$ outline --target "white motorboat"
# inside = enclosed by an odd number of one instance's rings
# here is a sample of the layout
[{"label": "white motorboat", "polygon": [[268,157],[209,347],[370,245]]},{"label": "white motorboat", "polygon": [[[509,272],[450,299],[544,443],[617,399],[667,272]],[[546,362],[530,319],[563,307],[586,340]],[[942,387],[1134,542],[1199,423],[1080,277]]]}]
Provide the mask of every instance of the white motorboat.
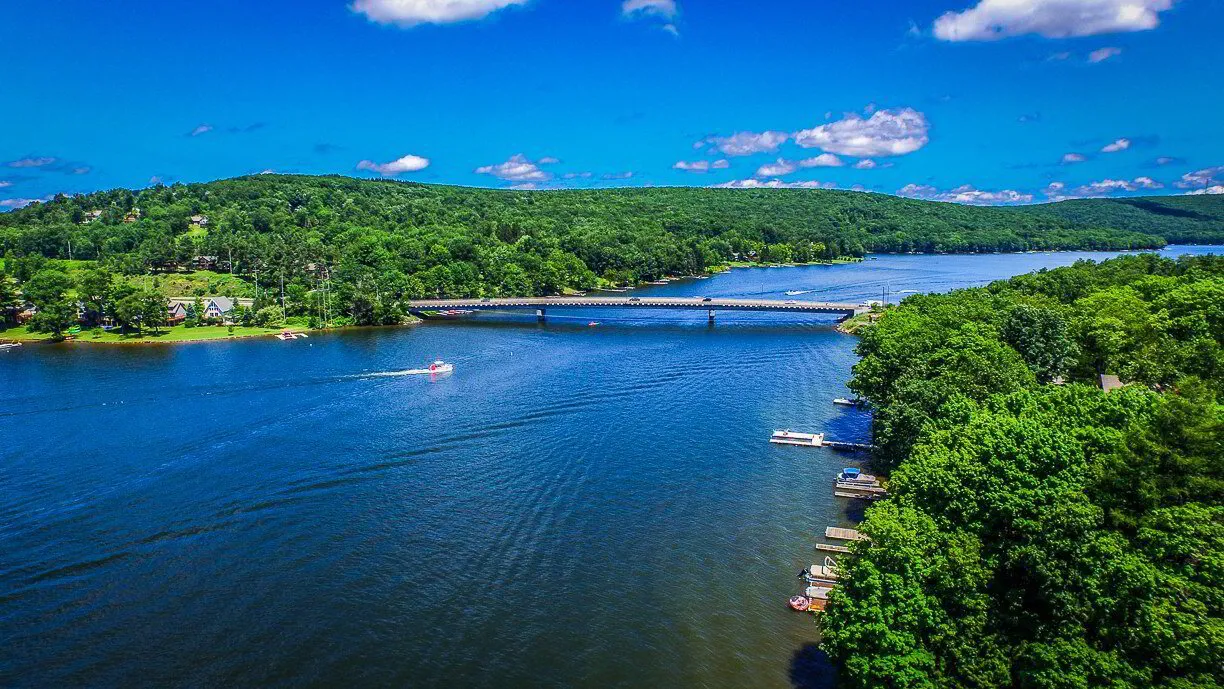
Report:
[{"label": "white motorboat", "polygon": [[21,346],[21,343],[0,343],[0,351],[17,348]]},{"label": "white motorboat", "polygon": [[411,369],[403,372],[404,375],[429,375],[448,374],[454,372],[454,366],[439,359],[430,364],[428,368],[420,369]]},{"label": "white motorboat", "polygon": [[860,402],[859,401],[843,397],[833,399],[834,404],[845,406],[858,406]]}]

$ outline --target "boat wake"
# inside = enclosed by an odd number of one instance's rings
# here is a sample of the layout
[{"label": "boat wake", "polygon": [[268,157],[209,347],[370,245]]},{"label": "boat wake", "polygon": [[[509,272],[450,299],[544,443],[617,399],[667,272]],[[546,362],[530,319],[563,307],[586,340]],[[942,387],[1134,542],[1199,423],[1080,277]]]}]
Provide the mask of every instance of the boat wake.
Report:
[{"label": "boat wake", "polygon": [[796,296],[813,292],[814,290],[793,290],[791,291],[786,291],[784,295],[791,296]]},{"label": "boat wake", "polygon": [[451,372],[449,370],[445,371],[432,370],[426,368],[422,369],[408,369],[396,371],[374,372],[373,373],[361,374],[356,377],[363,378],[371,378],[398,377],[420,375],[444,375]]}]

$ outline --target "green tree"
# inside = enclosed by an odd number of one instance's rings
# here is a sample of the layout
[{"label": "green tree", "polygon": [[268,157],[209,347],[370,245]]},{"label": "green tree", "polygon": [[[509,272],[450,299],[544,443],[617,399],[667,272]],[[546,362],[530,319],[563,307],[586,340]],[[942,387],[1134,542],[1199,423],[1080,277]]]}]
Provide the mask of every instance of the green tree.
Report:
[{"label": "green tree", "polygon": [[1037,377],[1039,382],[1046,383],[1063,375],[1074,362],[1078,354],[1078,347],[1072,338],[1066,320],[1054,309],[1021,304],[1009,311],[1001,331],[1003,340],[1015,348]]}]

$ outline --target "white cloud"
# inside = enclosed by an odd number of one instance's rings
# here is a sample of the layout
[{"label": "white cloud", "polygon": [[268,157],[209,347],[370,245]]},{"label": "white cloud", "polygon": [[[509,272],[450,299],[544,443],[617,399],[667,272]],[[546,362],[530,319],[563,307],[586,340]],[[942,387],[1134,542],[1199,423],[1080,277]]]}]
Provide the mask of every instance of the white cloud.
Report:
[{"label": "white cloud", "polygon": [[626,180],[630,179],[634,176],[634,172],[630,171],[626,171],[624,172],[602,174],[601,179],[606,180]]},{"label": "white cloud", "polygon": [[359,170],[365,170],[375,172],[383,176],[389,177],[408,172],[414,172],[424,169],[430,165],[430,159],[414,155],[406,155],[398,159],[385,163],[379,163],[369,160],[362,160],[355,167]]},{"label": "white cloud", "polygon": [[678,7],[675,0],[625,0],[622,4],[622,15],[631,16],[640,14],[655,15],[670,19],[674,18],[678,12]]},{"label": "white cloud", "polygon": [[525,4],[530,0],[355,0],[351,6],[352,11],[365,15],[371,21],[382,24],[394,24],[406,28],[428,23],[441,24],[481,19],[496,11],[513,6]]},{"label": "white cloud", "polygon": [[775,163],[767,163],[759,167],[755,174],[759,178],[785,176],[798,170],[798,166],[795,162],[782,159],[778,159]]},{"label": "white cloud", "polygon": [[1181,179],[1174,184],[1179,188],[1187,189],[1199,187],[1208,187],[1224,180],[1224,166],[1217,166],[1199,170],[1182,175]]},{"label": "white cloud", "polygon": [[58,162],[58,158],[45,156],[37,157],[30,156],[25,158],[9,161],[5,165],[12,168],[24,168],[43,167],[53,165]]},{"label": "white cloud", "polygon": [[1185,195],[1219,195],[1224,194],[1224,185],[1214,185],[1206,188],[1185,192]]},{"label": "white cloud", "polygon": [[194,137],[202,135],[207,133],[213,131],[214,127],[208,124],[200,124],[194,128],[190,133],[189,131],[189,136]]},{"label": "white cloud", "polygon": [[785,143],[789,137],[788,133],[777,131],[766,131],[761,133],[747,132],[740,132],[727,137],[709,137],[694,144],[694,148],[699,149],[707,145],[711,145],[726,156],[743,156],[767,152],[776,152],[781,144]]},{"label": "white cloud", "polygon": [[622,16],[628,19],[650,20],[659,28],[675,37],[679,37],[680,33],[674,21],[679,13],[679,8],[675,0],[623,0],[622,5]]},{"label": "white cloud", "polygon": [[539,185],[533,182],[527,182],[511,185],[509,188],[513,190],[522,190],[526,191],[537,190],[540,188]]},{"label": "white cloud", "polygon": [[552,174],[541,169],[538,165],[549,164],[557,159],[547,157],[537,161],[531,161],[522,154],[516,154],[503,163],[480,167],[474,171],[479,174],[488,174],[503,180],[520,183],[527,182],[543,182],[552,179]]},{"label": "white cloud", "polygon": [[1163,166],[1178,162],[1180,162],[1180,159],[1174,157],[1168,156],[1160,156],[1155,159],[1154,163],[1159,166]]},{"label": "white cloud", "polygon": [[713,170],[725,169],[730,166],[729,161],[722,159],[713,161],[703,160],[689,162],[687,161],[679,161],[672,165],[673,169],[691,172],[704,173]]},{"label": "white cloud", "polygon": [[551,164],[556,164],[560,162],[559,158],[547,156],[537,160],[538,164],[544,165]]},{"label": "white cloud", "polygon": [[1099,63],[1121,54],[1123,49],[1115,47],[1105,47],[1092,51],[1087,58],[1090,63]]},{"label": "white cloud", "polygon": [[1160,22],[1159,13],[1171,9],[1175,0],[980,0],[976,6],[962,12],[949,11],[934,21],[933,32],[937,38],[947,41],[989,41],[1027,34],[1037,34],[1047,38],[1063,38],[1154,29]]},{"label": "white cloud", "polygon": [[797,144],[805,148],[819,148],[837,154],[859,157],[877,157],[902,155],[914,152],[928,143],[929,124],[923,114],[910,108],[897,110],[879,110],[867,118],[851,113],[841,120],[797,132],[794,137]]},{"label": "white cloud", "polygon": [[12,186],[12,181],[0,180],[0,188],[6,188]]},{"label": "white cloud", "polygon": [[735,180],[719,184],[712,185],[716,188],[759,189],[831,189],[836,187],[836,183],[815,181],[787,182],[777,179],[765,181],[758,179],[747,179],[743,180]]},{"label": "white cloud", "polygon": [[1127,150],[1131,145],[1131,141],[1125,138],[1121,138],[1109,144],[1108,144],[1101,149],[1101,152],[1106,153],[1112,153]]},{"label": "white cloud", "polygon": [[817,156],[798,161],[800,168],[823,167],[839,167],[844,166],[844,162],[836,155],[829,153],[824,153]]},{"label": "white cloud", "polygon": [[833,154],[825,153],[814,157],[795,161],[786,160],[780,158],[774,162],[762,165],[754,175],[759,178],[784,176],[801,169],[817,167],[841,167],[845,164],[840,158]]},{"label": "white cloud", "polygon": [[1078,153],[1066,153],[1062,158],[1062,163],[1067,164],[1072,164],[1086,161],[1086,156]]},{"label": "white cloud", "polygon": [[582,172],[576,172],[566,173],[562,175],[563,179],[588,179],[592,177],[592,173],[588,171]]},{"label": "white cloud", "polygon": [[874,160],[868,158],[860,160],[853,165],[857,169],[873,169],[879,166]]},{"label": "white cloud", "polygon": [[12,209],[22,208],[33,203],[37,203],[43,201],[40,199],[16,198],[12,199],[6,199],[0,200],[0,207]]},{"label": "white cloud", "polygon": [[971,185],[963,185],[950,190],[944,191],[930,185],[909,184],[897,191],[897,195],[913,198],[971,205],[992,205],[1029,203],[1033,201],[1034,195],[1008,189],[995,191],[979,190]]},{"label": "white cloud", "polygon": [[1143,190],[1161,189],[1164,185],[1145,175],[1132,180],[1118,179],[1107,179],[1096,181],[1077,187],[1072,191],[1071,196],[1076,197],[1097,197],[1117,192],[1131,192]]}]

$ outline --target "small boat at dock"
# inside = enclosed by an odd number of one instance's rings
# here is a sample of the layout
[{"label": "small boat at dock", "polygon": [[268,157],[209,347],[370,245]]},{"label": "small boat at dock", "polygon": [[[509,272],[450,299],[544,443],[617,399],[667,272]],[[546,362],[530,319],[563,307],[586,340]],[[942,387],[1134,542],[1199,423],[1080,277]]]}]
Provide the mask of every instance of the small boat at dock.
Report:
[{"label": "small boat at dock", "polygon": [[861,404],[861,400],[857,399],[852,399],[844,397],[834,398],[832,403],[836,405],[856,407]]},{"label": "small boat at dock", "polygon": [[285,330],[280,333],[276,334],[276,336],[279,340],[286,341],[298,339],[305,339],[309,337],[306,333],[300,332],[296,332],[289,330]]},{"label": "small boat at dock", "polygon": [[0,351],[8,350],[17,348],[21,346],[21,343],[0,343]]}]

